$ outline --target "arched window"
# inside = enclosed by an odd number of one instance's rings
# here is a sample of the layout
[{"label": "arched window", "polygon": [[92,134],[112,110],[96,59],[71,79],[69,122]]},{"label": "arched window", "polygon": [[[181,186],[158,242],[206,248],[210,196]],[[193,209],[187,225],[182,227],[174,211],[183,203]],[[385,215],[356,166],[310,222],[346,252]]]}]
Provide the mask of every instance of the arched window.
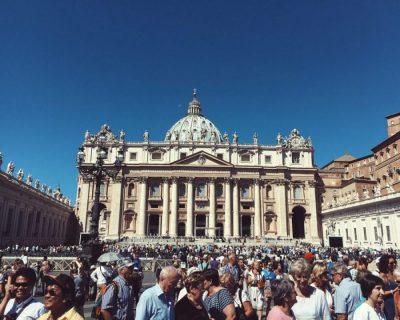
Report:
[{"label": "arched window", "polygon": [[129,184],[128,189],[128,197],[132,197],[134,193],[134,183],[130,183],[132,184]]},{"label": "arched window", "polygon": [[205,184],[202,182],[201,182],[196,185],[196,197],[203,198],[207,197],[206,196],[205,188]]},{"label": "arched window", "polygon": [[303,195],[301,186],[297,185],[293,187],[293,191],[294,199],[297,200],[303,199]]},{"label": "arched window", "polygon": [[241,198],[245,199],[249,199],[250,197],[250,189],[249,184],[243,184],[241,187]]},{"label": "arched window", "polygon": [[217,184],[216,187],[216,197],[219,198],[223,196],[223,185],[221,184]]}]

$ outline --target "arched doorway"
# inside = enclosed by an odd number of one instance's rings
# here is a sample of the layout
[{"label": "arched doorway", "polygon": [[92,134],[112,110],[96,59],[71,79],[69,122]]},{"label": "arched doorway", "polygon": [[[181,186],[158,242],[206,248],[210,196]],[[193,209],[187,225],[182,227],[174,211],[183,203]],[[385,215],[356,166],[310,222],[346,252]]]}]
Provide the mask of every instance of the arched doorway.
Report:
[{"label": "arched doorway", "polygon": [[[108,227],[107,223],[108,213],[107,208],[103,203],[99,203],[99,207],[98,208],[99,212],[98,229],[99,234],[103,236],[108,233],[107,232],[107,227]],[[92,217],[94,209],[94,206],[93,206],[89,215],[88,216],[88,222],[87,231],[90,232],[91,227]]]},{"label": "arched doorway", "polygon": [[245,215],[241,217],[241,236],[244,237],[250,237],[251,235],[251,216]]},{"label": "arched doorway", "polygon": [[217,226],[216,232],[216,234],[215,232],[217,238],[223,238],[224,236],[223,224],[221,223],[217,223],[216,228]]},{"label": "arched doorway", "polygon": [[155,214],[151,214],[150,216],[149,214],[148,225],[148,235],[159,235],[159,221],[160,216]]},{"label": "arched doorway", "polygon": [[196,236],[205,236],[206,218],[206,216],[202,214],[196,216]]},{"label": "arched doorway", "polygon": [[293,238],[296,238],[301,239],[305,238],[305,216],[306,210],[301,206],[297,206],[293,208],[292,213],[293,211],[292,220]]},{"label": "arched doorway", "polygon": [[178,222],[178,236],[180,237],[184,237],[185,235],[185,224],[184,222],[180,222],[179,224]]}]

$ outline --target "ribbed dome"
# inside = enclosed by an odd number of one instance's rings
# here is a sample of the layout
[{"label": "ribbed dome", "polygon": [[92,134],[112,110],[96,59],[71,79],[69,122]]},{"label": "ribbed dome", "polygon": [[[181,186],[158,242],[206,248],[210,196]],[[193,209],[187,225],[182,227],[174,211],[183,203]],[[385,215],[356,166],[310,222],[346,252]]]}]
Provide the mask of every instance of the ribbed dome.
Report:
[{"label": "ribbed dome", "polygon": [[197,98],[197,93],[195,89],[193,93],[193,98],[188,107],[188,115],[177,122],[167,131],[165,141],[193,142],[214,143],[222,143],[222,137],[219,131],[212,122],[203,116],[200,103]]}]

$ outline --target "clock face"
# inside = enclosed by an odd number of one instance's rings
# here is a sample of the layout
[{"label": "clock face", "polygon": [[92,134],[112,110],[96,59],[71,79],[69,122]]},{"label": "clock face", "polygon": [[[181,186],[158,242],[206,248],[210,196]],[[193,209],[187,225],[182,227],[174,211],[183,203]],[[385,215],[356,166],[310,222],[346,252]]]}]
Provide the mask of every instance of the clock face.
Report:
[{"label": "clock face", "polygon": [[300,139],[298,137],[294,137],[293,139],[292,137],[291,144],[296,147],[300,145]]}]

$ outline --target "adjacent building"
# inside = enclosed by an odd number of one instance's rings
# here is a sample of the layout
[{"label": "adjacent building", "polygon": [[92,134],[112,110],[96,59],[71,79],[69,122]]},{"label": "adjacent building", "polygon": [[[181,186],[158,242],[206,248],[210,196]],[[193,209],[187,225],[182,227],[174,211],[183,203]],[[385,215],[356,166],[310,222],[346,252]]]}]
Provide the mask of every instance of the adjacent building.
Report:
[{"label": "adjacent building", "polygon": [[7,167],[6,172],[0,170],[0,247],[4,247],[18,244],[30,246],[35,245],[58,245],[68,243],[75,243],[78,232],[77,223],[73,209],[70,205],[70,201],[62,195],[61,190],[48,188],[45,184],[41,185],[38,179],[33,183],[32,175],[28,175],[24,180],[24,174],[21,168],[14,177],[14,165],[11,161]]},{"label": "adjacent building", "polygon": [[356,158],[347,154],[329,163],[320,169],[319,173],[324,185],[324,192],[322,196],[322,225],[325,245],[327,243],[329,236],[343,236],[344,246],[354,246],[379,248],[384,247],[400,247],[400,156],[398,151],[400,140],[400,112],[386,117],[388,137],[383,141],[371,149],[372,153],[360,158]]},{"label": "adjacent building", "polygon": [[[320,221],[319,190],[317,180],[317,169],[313,160],[314,150],[310,138],[304,138],[297,129],[293,129],[286,138],[279,133],[275,143],[270,145],[261,144],[256,133],[251,143],[241,143],[236,132],[230,138],[226,132],[222,134],[214,124],[204,116],[200,102],[195,91],[186,115],[167,130],[163,141],[153,141],[146,130],[141,141],[126,141],[124,130],[117,137],[107,124],[95,135],[86,132],[82,148],[86,163],[96,163],[99,139],[106,142],[107,150],[106,165],[111,166],[117,152],[125,154],[122,169],[115,180],[104,178],[100,190],[101,213],[99,231],[101,238],[106,239],[155,235],[161,236],[214,237],[281,237],[305,239],[311,242],[320,242],[319,225]],[[93,180],[80,176],[78,180],[76,210],[82,226],[82,231],[89,231],[94,199],[95,184]]]}]

